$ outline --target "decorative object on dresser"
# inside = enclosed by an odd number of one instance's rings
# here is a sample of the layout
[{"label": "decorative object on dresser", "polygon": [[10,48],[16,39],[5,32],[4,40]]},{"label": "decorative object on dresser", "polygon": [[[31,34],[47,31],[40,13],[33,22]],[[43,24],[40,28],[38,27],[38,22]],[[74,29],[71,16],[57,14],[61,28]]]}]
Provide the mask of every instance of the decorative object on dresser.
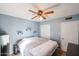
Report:
[{"label": "decorative object on dresser", "polygon": [[26,30],[27,32],[28,30],[31,31],[31,27],[27,27]]},{"label": "decorative object on dresser", "polygon": [[20,30],[18,31],[17,32],[18,36],[19,34],[23,34],[24,33]]}]

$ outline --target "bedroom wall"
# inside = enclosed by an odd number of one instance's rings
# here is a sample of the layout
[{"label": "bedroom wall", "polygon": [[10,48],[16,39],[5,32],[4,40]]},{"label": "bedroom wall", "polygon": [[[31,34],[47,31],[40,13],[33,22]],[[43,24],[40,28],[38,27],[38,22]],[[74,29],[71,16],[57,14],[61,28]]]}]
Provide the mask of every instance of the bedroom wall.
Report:
[{"label": "bedroom wall", "polygon": [[[51,39],[59,42],[60,42],[61,30],[60,32],[61,28],[60,26],[61,22],[64,22],[75,21],[79,20],[79,14],[75,14],[77,15],[71,15],[72,17],[73,18],[69,20],[65,20],[65,17],[63,17],[51,20],[39,23],[41,24],[39,25],[46,24],[50,24],[51,30],[50,28],[51,33],[50,31]],[[69,17],[69,16],[68,15],[68,17]]]},{"label": "bedroom wall", "polygon": [[[10,35],[10,53],[14,52],[13,51],[13,43],[14,45],[16,41],[22,38],[26,37],[35,36],[39,36],[39,23],[38,22],[28,21],[24,19],[21,19],[19,18],[6,15],[0,14],[0,29],[4,30],[6,32]],[[17,33],[18,31],[22,31],[23,34],[20,33],[19,36]],[[31,29],[31,31],[29,30],[26,31],[26,30],[29,26]],[[33,32],[36,31],[35,33]]]}]

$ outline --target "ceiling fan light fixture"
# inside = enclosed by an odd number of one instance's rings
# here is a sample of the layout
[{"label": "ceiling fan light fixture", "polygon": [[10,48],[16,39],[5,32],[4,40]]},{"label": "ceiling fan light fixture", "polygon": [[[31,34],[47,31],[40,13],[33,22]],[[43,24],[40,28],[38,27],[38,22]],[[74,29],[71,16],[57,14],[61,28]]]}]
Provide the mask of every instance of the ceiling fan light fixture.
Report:
[{"label": "ceiling fan light fixture", "polygon": [[39,20],[43,20],[43,19],[40,15]]},{"label": "ceiling fan light fixture", "polygon": [[[33,19],[38,18],[40,20],[44,20],[49,16],[51,16],[49,15],[54,13],[54,11],[52,10],[50,11],[49,9],[59,6],[61,4],[58,4],[51,6],[43,10],[42,10],[38,8],[38,11],[28,10],[34,14],[35,14],[37,15],[32,18]],[[49,10],[49,11],[48,12],[48,10]]]}]

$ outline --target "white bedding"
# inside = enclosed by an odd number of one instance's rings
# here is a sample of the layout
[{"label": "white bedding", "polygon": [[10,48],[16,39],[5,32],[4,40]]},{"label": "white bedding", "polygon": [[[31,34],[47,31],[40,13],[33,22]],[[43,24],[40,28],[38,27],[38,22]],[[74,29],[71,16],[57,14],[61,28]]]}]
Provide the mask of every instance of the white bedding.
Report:
[{"label": "white bedding", "polygon": [[33,37],[29,38],[23,38],[18,44],[20,51],[21,55],[23,55],[23,52],[26,45],[27,45],[36,39],[38,39],[38,37]]},{"label": "white bedding", "polygon": [[20,51],[22,56],[33,56],[31,55],[35,56],[39,55],[39,56],[43,55],[47,55],[52,54],[50,52],[54,51],[57,47],[58,46],[57,42],[43,38],[33,37],[31,38],[24,38],[19,44]]},{"label": "white bedding", "polygon": [[32,55],[35,56],[46,56],[50,55],[50,54],[54,49],[55,48],[57,47],[57,43],[54,41],[52,41],[50,40],[36,47],[29,50]]}]

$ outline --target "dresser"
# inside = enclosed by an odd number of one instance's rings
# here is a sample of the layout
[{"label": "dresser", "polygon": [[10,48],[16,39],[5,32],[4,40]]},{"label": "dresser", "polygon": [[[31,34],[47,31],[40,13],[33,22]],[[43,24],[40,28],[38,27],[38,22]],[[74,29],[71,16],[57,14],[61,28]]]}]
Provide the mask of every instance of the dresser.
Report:
[{"label": "dresser", "polygon": [[9,43],[5,44],[7,45],[1,46],[1,56],[8,56],[9,54]]},{"label": "dresser", "polygon": [[9,35],[4,33],[0,33],[0,54],[1,56],[5,56],[9,55]]}]

